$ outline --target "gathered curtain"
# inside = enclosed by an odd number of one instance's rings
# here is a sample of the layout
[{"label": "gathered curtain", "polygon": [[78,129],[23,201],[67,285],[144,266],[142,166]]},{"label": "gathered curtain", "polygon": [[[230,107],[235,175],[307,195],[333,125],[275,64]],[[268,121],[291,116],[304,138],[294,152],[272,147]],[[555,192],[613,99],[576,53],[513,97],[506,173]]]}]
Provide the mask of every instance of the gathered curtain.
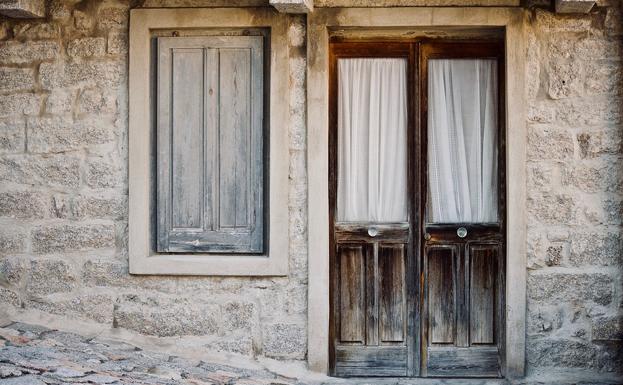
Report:
[{"label": "gathered curtain", "polygon": [[497,164],[498,84],[497,61],[493,59],[431,59],[428,63],[428,168],[428,222],[437,223],[483,223],[496,222],[498,218],[497,208],[498,195]]},{"label": "gathered curtain", "polygon": [[349,222],[402,222],[407,220],[406,176],[407,172],[406,150],[407,112],[407,60],[398,58],[356,58],[352,59],[339,59],[338,64],[338,161],[337,220]]}]

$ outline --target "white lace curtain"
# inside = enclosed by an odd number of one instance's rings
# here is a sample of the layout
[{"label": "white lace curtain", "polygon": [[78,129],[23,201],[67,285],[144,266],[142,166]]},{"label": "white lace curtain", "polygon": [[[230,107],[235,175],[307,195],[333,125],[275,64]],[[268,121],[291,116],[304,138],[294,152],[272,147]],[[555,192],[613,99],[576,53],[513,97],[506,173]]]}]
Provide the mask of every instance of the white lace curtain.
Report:
[{"label": "white lace curtain", "polygon": [[399,222],[407,220],[406,173],[407,86],[407,64],[405,59],[355,58],[357,59],[339,59],[338,64],[338,171],[337,220],[355,222]]},{"label": "white lace curtain", "polygon": [[428,221],[435,223],[480,223],[497,221],[497,124],[498,118],[497,61],[492,59],[438,59],[429,61],[428,74],[428,187]]}]

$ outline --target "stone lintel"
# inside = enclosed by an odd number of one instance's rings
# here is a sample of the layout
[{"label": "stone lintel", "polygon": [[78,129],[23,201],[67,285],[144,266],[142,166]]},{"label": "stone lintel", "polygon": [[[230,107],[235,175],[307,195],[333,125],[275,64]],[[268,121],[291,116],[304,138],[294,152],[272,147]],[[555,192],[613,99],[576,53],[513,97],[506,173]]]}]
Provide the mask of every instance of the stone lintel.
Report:
[{"label": "stone lintel", "polygon": [[310,13],[313,9],[313,0],[270,0],[270,5],[276,8],[279,12],[286,13]]},{"label": "stone lintel", "polygon": [[593,7],[597,2],[594,0],[555,0],[555,9],[556,13],[588,13]]},{"label": "stone lintel", "polygon": [[0,14],[10,17],[17,18],[40,18],[45,17],[45,0],[0,0]]}]

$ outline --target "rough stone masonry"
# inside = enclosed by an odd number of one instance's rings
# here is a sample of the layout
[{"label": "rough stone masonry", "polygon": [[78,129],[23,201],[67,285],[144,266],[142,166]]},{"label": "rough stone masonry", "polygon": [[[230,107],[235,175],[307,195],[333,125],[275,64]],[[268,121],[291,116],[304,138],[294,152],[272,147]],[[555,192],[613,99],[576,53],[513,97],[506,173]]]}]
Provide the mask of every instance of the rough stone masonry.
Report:
[{"label": "rough stone masonry", "polygon": [[[39,20],[0,19],[0,308],[21,319],[78,330],[84,327],[115,328],[137,340],[155,337],[160,345],[286,360],[306,359],[307,281],[307,208],[305,121],[305,16],[292,16],[289,31],[290,53],[290,173],[289,276],[276,278],[204,277],[144,277],[128,275],[128,177],[128,97],[127,68],[129,8],[137,6],[198,6],[223,5],[221,0],[147,0],[142,3],[119,0],[50,0],[47,18]],[[621,0],[601,0],[590,14],[565,16],[538,9],[529,12],[527,44],[528,145],[528,303],[527,356],[529,372],[551,368],[623,373],[623,242],[622,238],[623,204],[623,32]],[[239,5],[258,2],[235,1]],[[356,1],[361,6],[373,1]]]}]

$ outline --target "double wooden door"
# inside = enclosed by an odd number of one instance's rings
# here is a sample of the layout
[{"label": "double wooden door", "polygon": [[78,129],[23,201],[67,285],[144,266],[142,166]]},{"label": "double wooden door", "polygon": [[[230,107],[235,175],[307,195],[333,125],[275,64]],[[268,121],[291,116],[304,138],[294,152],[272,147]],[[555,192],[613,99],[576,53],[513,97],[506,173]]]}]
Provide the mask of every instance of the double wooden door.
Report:
[{"label": "double wooden door", "polygon": [[342,42],[331,43],[330,60],[330,144],[329,158],[330,240],[330,370],[332,375],[350,377],[362,376],[503,377],[505,234],[503,97],[503,44],[496,42],[413,41],[409,42]]}]

